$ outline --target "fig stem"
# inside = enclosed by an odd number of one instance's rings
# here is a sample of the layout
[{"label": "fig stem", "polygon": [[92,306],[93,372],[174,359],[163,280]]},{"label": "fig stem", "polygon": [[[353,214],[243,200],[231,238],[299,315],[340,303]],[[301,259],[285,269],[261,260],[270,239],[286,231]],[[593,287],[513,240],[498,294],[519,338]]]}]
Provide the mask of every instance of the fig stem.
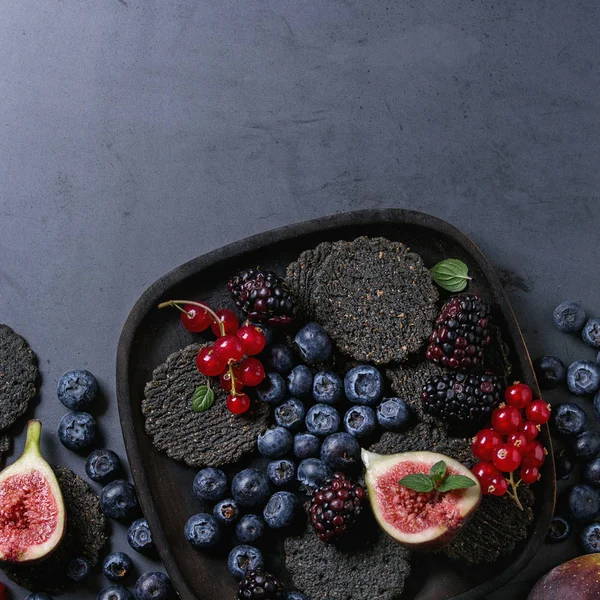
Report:
[{"label": "fig stem", "polygon": [[508,492],[511,497],[515,502],[520,510],[523,511],[524,509],[522,505],[518,496],[518,489],[517,491],[518,484],[515,484],[513,472],[509,472],[509,482],[512,489],[512,493]]},{"label": "fig stem", "polygon": [[26,441],[24,450],[22,454],[30,453],[34,453],[40,456],[40,443],[42,423],[38,420],[33,419],[28,422]]}]

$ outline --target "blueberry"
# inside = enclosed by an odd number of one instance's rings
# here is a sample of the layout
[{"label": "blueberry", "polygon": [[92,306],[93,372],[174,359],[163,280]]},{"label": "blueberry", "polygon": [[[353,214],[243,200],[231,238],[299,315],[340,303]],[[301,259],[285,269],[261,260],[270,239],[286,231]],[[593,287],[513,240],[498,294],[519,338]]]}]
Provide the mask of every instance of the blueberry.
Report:
[{"label": "blueberry", "polygon": [[600,552],[600,523],[592,523],[585,526],[580,535],[580,540],[584,553],[588,554]]},{"label": "blueberry", "polygon": [[587,523],[593,521],[597,516],[600,510],[600,498],[597,491],[588,485],[582,484],[577,484],[570,488],[567,495],[567,500],[570,514],[575,521]]},{"label": "blueberry", "polygon": [[240,513],[240,509],[237,503],[232,499],[224,499],[215,505],[213,512],[214,517],[222,524],[227,525],[232,524],[238,520]]},{"label": "blueberry", "polygon": [[106,556],[103,562],[102,572],[110,581],[120,581],[124,579],[129,575],[133,568],[133,563],[130,557],[126,553],[120,552],[113,552]]},{"label": "blueberry", "polygon": [[87,450],[95,442],[97,428],[95,419],[89,413],[83,412],[71,412],[64,415],[59,423],[58,432],[59,439],[64,446],[72,451],[79,452]]},{"label": "blueberry", "polygon": [[411,419],[411,411],[406,401],[399,398],[384,398],[382,402],[377,408],[376,414],[379,425],[384,429],[395,432],[403,432],[408,426]]},{"label": "blueberry", "polygon": [[376,368],[369,365],[359,365],[346,373],[344,380],[344,387],[346,396],[351,402],[371,406],[375,406],[382,396],[383,390],[383,379],[381,374]]},{"label": "blueberry", "polygon": [[586,323],[582,331],[582,338],[585,344],[593,348],[598,349],[600,348],[600,318],[590,318]]},{"label": "blueberry", "polygon": [[347,433],[334,433],[326,438],[322,445],[320,455],[323,462],[331,469],[335,471],[350,471],[357,468],[361,464],[360,455],[360,447],[355,438]]},{"label": "blueberry", "polygon": [[294,365],[294,357],[292,349],[286,345],[279,343],[272,346],[265,351],[266,357],[266,362],[269,368],[283,375],[289,373],[292,369]]},{"label": "blueberry", "polygon": [[303,403],[299,400],[295,398],[290,398],[287,401],[275,408],[274,414],[277,425],[292,430],[297,430],[303,425],[305,416],[305,408]]},{"label": "blueberry", "polygon": [[316,323],[310,322],[300,329],[297,333],[294,340],[295,347],[305,363],[312,364],[322,363],[328,360],[332,352],[332,346],[331,341],[328,335],[322,327]]},{"label": "blueberry", "polygon": [[306,596],[299,592],[295,591],[293,592],[288,592],[286,596],[286,600],[308,600]]},{"label": "blueberry", "polygon": [[278,487],[284,487],[295,481],[296,469],[296,465],[291,461],[287,459],[279,459],[269,463],[267,469],[267,474],[271,482]]},{"label": "blueberry", "polygon": [[555,324],[558,329],[564,332],[572,333],[576,333],[583,327],[585,320],[585,312],[578,303],[571,301],[565,301],[556,307],[553,314]]},{"label": "blueberry", "polygon": [[351,408],[347,411],[344,417],[344,427],[346,431],[355,437],[359,438],[368,436],[375,432],[377,428],[377,421],[374,410],[369,407],[360,405]]},{"label": "blueberry", "polygon": [[570,456],[563,449],[559,454],[555,456],[555,460],[556,474],[557,478],[564,480],[569,478],[575,468],[575,464]]},{"label": "blueberry", "polygon": [[549,390],[554,388],[566,378],[566,368],[563,362],[556,356],[545,356],[538,359],[534,362],[534,368],[540,388]]},{"label": "blueberry", "polygon": [[293,443],[293,450],[296,457],[302,460],[308,458],[319,456],[320,442],[318,437],[310,433],[299,433],[294,436]]},{"label": "blueberry", "polygon": [[597,355],[596,361],[599,365],[600,363],[600,350]]},{"label": "blueberry", "polygon": [[249,514],[242,517],[236,527],[236,535],[240,542],[246,544],[256,542],[264,533],[266,526],[263,519],[257,515],[253,514]]},{"label": "blueberry", "polygon": [[154,546],[152,534],[147,521],[145,518],[141,518],[134,521],[130,526],[128,530],[127,537],[130,547],[138,552],[145,554],[151,554],[154,550]]},{"label": "blueberry", "polygon": [[312,394],[316,402],[328,404],[335,404],[342,398],[343,390],[343,383],[337,374],[329,371],[323,371],[316,374],[313,381]]},{"label": "blueberry", "polygon": [[593,405],[595,418],[599,421],[600,421],[600,392],[598,392],[594,397],[593,401]]},{"label": "blueberry", "polygon": [[148,572],[140,576],[137,581],[134,590],[136,600],[170,600],[176,596],[170,580],[167,575],[161,572]]},{"label": "blueberry", "polygon": [[239,545],[232,549],[228,556],[227,563],[230,573],[237,579],[242,579],[248,570],[251,571],[264,567],[264,561],[262,553],[257,548],[247,545]]},{"label": "blueberry", "polygon": [[562,517],[555,515],[552,520],[546,536],[546,541],[549,543],[557,543],[565,541],[569,536],[571,532],[571,523]]},{"label": "blueberry", "polygon": [[214,516],[206,513],[201,513],[191,516],[187,521],[184,528],[184,534],[187,541],[193,546],[197,548],[209,548],[214,546],[220,541],[221,537],[220,526]]},{"label": "blueberry", "polygon": [[72,581],[77,582],[83,581],[85,579],[89,576],[91,570],[91,566],[88,560],[82,557],[72,558],[68,564],[67,569],[67,575]]},{"label": "blueberry", "polygon": [[261,454],[269,458],[277,458],[282,456],[291,451],[293,438],[290,432],[283,427],[277,426],[266,431],[258,437],[258,449]]},{"label": "blueberry", "polygon": [[268,372],[260,385],[255,388],[256,389],[257,397],[264,402],[275,405],[281,403],[285,397],[286,389],[285,379],[279,373],[273,372]]},{"label": "blueberry", "polygon": [[95,398],[98,388],[97,381],[93,374],[86,370],[71,370],[62,375],[58,383],[58,388],[57,392],[59,401],[70,410],[79,411],[88,409],[92,404]]},{"label": "blueberry", "polygon": [[268,501],[263,511],[263,516],[266,523],[269,527],[278,529],[291,525],[294,519],[296,509],[298,505],[298,500],[295,494],[285,491],[279,491],[272,495]]},{"label": "blueberry", "polygon": [[567,373],[567,384],[570,391],[575,394],[579,395],[594,394],[600,389],[600,365],[591,361],[585,360],[580,360],[572,363],[569,367]]},{"label": "blueberry", "polygon": [[298,467],[297,478],[303,489],[308,492],[311,492],[320,487],[333,478],[333,473],[329,467],[324,462],[319,459],[314,458],[310,458],[302,461]]},{"label": "blueberry", "polygon": [[585,431],[574,439],[572,446],[573,454],[576,459],[585,462],[590,461],[596,457],[600,451],[600,433],[593,431]]},{"label": "blueberry", "polygon": [[552,417],[551,424],[553,432],[558,436],[566,439],[575,437],[584,431],[587,423],[587,418],[585,413],[576,403],[562,403],[555,407],[552,412]]},{"label": "blueberry", "polygon": [[[27,596],[25,600],[53,600],[52,596],[48,595],[50,594],[43,593],[37,592],[39,593],[33,593]],[[116,600],[121,600],[117,598]],[[98,598],[100,597],[99,595]]]},{"label": "blueberry", "polygon": [[[116,584],[112,584],[104,588],[100,591],[96,597],[96,600],[134,600],[133,594],[126,588],[121,585]],[[35,600],[42,600],[42,598],[38,599],[36,595]]]},{"label": "blueberry", "polygon": [[305,423],[309,432],[316,435],[325,436],[338,431],[340,426],[340,416],[337,410],[331,406],[326,404],[316,404],[309,409],[306,416]]},{"label": "blueberry", "polygon": [[596,487],[600,487],[600,458],[596,458],[586,464],[583,470],[583,481],[588,484]]},{"label": "blueberry", "polygon": [[122,471],[121,463],[117,454],[111,450],[107,449],[95,449],[88,457],[86,461],[85,468],[86,474],[92,480],[104,484],[108,483],[121,475]]},{"label": "blueberry", "polygon": [[313,376],[311,371],[306,365],[295,366],[287,377],[287,385],[288,393],[292,396],[302,398],[308,396],[312,390],[313,380]]},{"label": "blueberry", "polygon": [[232,494],[235,500],[243,507],[249,507],[260,506],[264,504],[269,496],[269,482],[266,474],[254,468],[249,468],[240,472],[233,478],[232,485]]},{"label": "blueberry", "polygon": [[196,496],[201,499],[208,502],[215,502],[224,498],[227,492],[227,477],[222,470],[210,467],[200,470],[196,475],[193,482],[193,489]]},{"label": "blueberry", "polygon": [[108,517],[118,520],[127,520],[134,517],[137,513],[139,509],[137,498],[134,486],[128,482],[123,480],[116,480],[106,485],[103,489],[100,495],[100,502],[103,513]]}]

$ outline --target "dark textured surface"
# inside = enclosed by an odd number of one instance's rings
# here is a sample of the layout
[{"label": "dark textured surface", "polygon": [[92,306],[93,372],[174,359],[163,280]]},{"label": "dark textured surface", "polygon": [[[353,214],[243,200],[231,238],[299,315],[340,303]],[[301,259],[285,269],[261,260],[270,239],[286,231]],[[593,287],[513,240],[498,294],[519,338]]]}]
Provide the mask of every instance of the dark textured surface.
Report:
[{"label": "dark textured surface", "polygon": [[[51,460],[83,472],[83,460],[62,447],[53,432],[65,410],[55,397],[57,379],[69,368],[86,367],[97,375],[105,397],[96,414],[106,445],[124,454],[114,394],[114,357],[121,326],[135,300],[150,283],[184,261],[236,239],[288,223],[357,208],[389,206],[415,208],[447,219],[472,237],[499,271],[534,358],[551,352],[567,363],[595,355],[575,337],[557,332],[551,324],[552,309],[564,299],[578,299],[589,312],[600,312],[591,266],[600,263],[598,243],[600,171],[598,67],[600,6],[596,0],[509,2],[437,0],[427,3],[294,2],[269,0],[258,4],[205,0],[111,0],[96,2],[32,0],[28,3],[4,2],[0,11],[0,57],[3,64],[0,179],[1,319],[29,340],[39,358],[44,383],[35,415],[45,421],[44,444]],[[544,546],[531,566],[493,598],[523,600],[536,578],[579,551],[575,539],[559,546]],[[105,582],[99,577],[67,599],[92,600]],[[124,526],[114,525],[113,550],[127,550]],[[546,394],[553,403],[573,399],[563,389]],[[158,567],[135,555],[138,570]],[[12,586],[17,599],[28,595]],[[589,401],[574,399],[589,411]]]},{"label": "dark textured surface", "polygon": [[197,369],[195,359],[201,345],[193,344],[170,355],[164,363],[155,369],[152,380],[147,383],[142,408],[145,419],[145,429],[152,437],[157,448],[173,458],[195,467],[211,466],[215,467],[236,463],[244,454],[255,450],[257,438],[270,424],[270,406],[257,401],[253,402],[253,412],[240,417],[232,415],[226,407],[227,393],[216,383],[212,383],[215,394],[215,402],[209,410],[199,413],[192,411],[192,397],[195,389],[201,385],[206,385],[207,379]]}]

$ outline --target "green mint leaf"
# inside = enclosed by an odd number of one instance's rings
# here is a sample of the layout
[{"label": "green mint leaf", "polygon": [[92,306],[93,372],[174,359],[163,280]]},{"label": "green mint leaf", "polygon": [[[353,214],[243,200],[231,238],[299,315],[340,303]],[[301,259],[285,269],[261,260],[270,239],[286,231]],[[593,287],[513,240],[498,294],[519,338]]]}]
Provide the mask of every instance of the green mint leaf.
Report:
[{"label": "green mint leaf", "polygon": [[452,490],[468,488],[476,485],[476,482],[472,479],[468,477],[460,475],[450,475],[440,484],[438,488],[440,492],[447,492]]},{"label": "green mint leaf", "polygon": [[467,285],[467,280],[471,279],[468,275],[468,268],[465,263],[458,259],[449,258],[438,263],[430,270],[432,277],[438,286],[450,292],[458,292],[464,290]]},{"label": "green mint leaf", "polygon": [[207,386],[201,385],[195,389],[192,399],[192,410],[199,413],[203,412],[211,408],[215,400],[215,394],[213,390]]},{"label": "green mint leaf", "polygon": [[413,474],[403,477],[398,483],[403,486],[418,492],[431,492],[434,488],[434,483],[432,479],[429,475],[423,474]]},{"label": "green mint leaf", "polygon": [[430,470],[430,477],[437,483],[442,481],[446,475],[447,470],[446,463],[442,460],[433,465]]}]

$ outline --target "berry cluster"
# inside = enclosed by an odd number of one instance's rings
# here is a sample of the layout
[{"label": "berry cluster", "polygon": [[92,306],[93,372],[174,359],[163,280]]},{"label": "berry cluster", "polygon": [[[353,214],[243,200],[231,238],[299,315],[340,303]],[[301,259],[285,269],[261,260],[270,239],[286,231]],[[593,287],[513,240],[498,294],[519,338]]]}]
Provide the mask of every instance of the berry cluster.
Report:
[{"label": "berry cluster", "polygon": [[214,312],[206,303],[174,300],[162,304],[158,307],[174,306],[181,311],[181,322],[188,331],[196,333],[202,332],[210,328],[217,337],[214,343],[201,349],[196,358],[196,364],[200,372],[207,377],[219,377],[222,388],[229,392],[226,402],[228,410],[234,414],[242,414],[250,408],[250,397],[241,391],[245,387],[253,387],[259,385],[265,377],[265,371],[261,362],[253,357],[264,349],[266,342],[265,336],[259,328],[249,324],[239,327],[237,316],[229,309],[220,309]]},{"label": "berry cluster", "polygon": [[[484,494],[500,496],[508,493],[518,505],[522,509],[517,492],[518,485],[535,483],[540,477],[540,468],[544,462],[547,452],[543,445],[536,439],[542,425],[550,419],[550,405],[541,400],[533,400],[532,390],[525,384],[517,382],[506,389],[505,396],[506,404],[501,404],[491,415],[491,427],[480,430],[473,439],[472,448],[473,453],[481,462],[474,466],[473,471],[480,483]],[[515,483],[514,472],[519,468],[519,479]]]}]

